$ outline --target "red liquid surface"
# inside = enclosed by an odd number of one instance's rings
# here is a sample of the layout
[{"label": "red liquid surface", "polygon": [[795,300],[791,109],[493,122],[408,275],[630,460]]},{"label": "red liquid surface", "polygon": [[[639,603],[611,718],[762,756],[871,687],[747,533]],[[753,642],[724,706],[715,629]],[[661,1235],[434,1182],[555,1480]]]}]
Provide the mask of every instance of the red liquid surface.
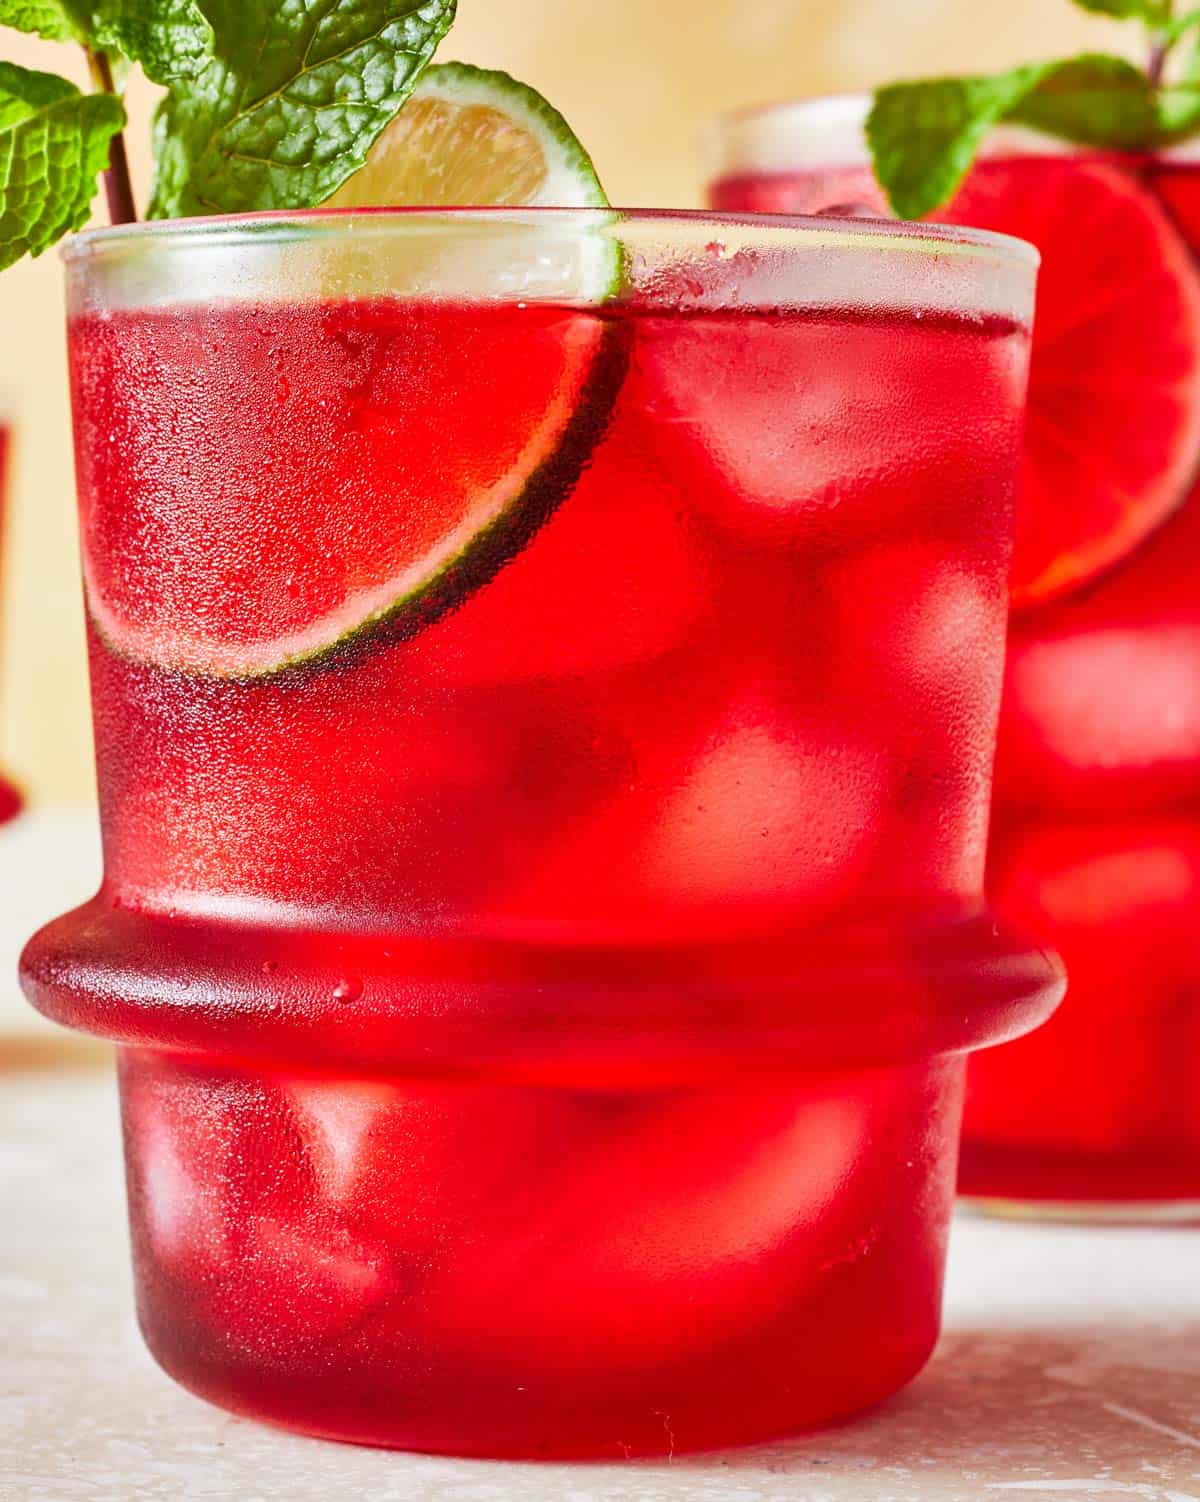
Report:
[{"label": "red liquid surface", "polygon": [[[1068,992],[1063,1006],[1039,1032],[972,1058],[968,1079],[960,1187],[973,1195],[1057,1201],[1200,1201],[1200,971],[1193,941],[1200,908],[1200,636],[1200,497],[1192,487],[1199,453],[1186,435],[1168,461],[1181,473],[1166,515],[1149,515],[1150,532],[1089,579],[1014,617],[1000,730],[988,888],[998,913],[1057,948],[1068,968]],[[1045,239],[1030,394],[1029,444],[1041,448],[1042,485],[1018,499],[1018,537],[1026,510],[1097,507],[1101,523],[1117,465],[1128,462],[1134,508],[1162,434],[1152,403],[1126,451],[1096,463],[1109,415],[1097,393],[1107,386],[1120,401],[1138,345],[1130,326],[1144,315],[1141,293],[1130,293],[1120,250],[1107,241],[1087,249],[1077,233]],[[1044,190],[1063,196],[1104,181],[1162,224],[1164,266],[1193,307],[1200,237],[1200,167],[1190,163],[1061,156],[1050,159],[985,161],[940,218],[1028,234],[998,184],[1021,181],[1033,200]],[[864,169],[726,180],[713,190],[718,207],[797,213],[855,200],[882,213],[880,192]],[[1164,372],[1194,345],[1195,330],[1179,320],[1157,359]],[[1047,459],[1046,428],[1069,423],[1077,442]],[[1074,345],[1073,375],[1060,367],[1063,329],[1073,319],[1083,332]],[[1189,376],[1180,397],[1200,412],[1200,392]]]},{"label": "red liquid surface", "polygon": [[1027,1024],[1028,1000],[1054,991],[1046,961],[988,952],[979,911],[1025,333],[1008,323],[938,315],[888,321],[842,312],[686,316],[379,302],[84,315],[70,328],[83,530],[114,610],[152,643],[164,618],[182,638],[261,644],[319,613],[400,529],[423,526],[419,497],[455,466],[484,482],[565,347],[595,349],[608,374],[588,384],[596,410],[556,506],[514,557],[414,635],[393,626],[298,671],[235,682],[130,660],[92,628],[92,673],[107,872],[99,898],[42,933],[26,952],[25,981],[41,1008],[123,1043],[123,1099],[140,1321],[167,1370],[217,1403],[305,1430],[369,1442],[478,1453],[619,1455],[719,1443],[812,1423],[880,1399],[920,1368],[936,1336],[962,1058],[933,1056]]}]

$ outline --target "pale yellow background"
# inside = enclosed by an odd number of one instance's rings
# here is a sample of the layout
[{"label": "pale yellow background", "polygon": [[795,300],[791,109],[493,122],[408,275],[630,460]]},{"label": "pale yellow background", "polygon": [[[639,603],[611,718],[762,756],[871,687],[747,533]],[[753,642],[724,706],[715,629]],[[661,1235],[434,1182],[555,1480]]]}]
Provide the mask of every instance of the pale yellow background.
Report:
[{"label": "pale yellow background", "polygon": [[[1118,46],[1129,29],[1083,15],[1063,0],[460,0],[460,18],[442,54],[507,68],[551,95],[592,150],[611,198],[626,205],[699,205],[711,116],[747,103],[797,94],[863,88],[883,79],[940,70],[981,70],[1060,54],[1068,48]],[[1,744],[6,762],[40,803],[80,802],[92,797],[91,754],[77,569],[59,269],[53,253],[0,274],[0,391],[15,412],[19,432],[7,543]],[[51,46],[0,32],[0,58],[84,76],[67,48]],[[139,77],[131,87],[131,147],[139,189],[148,179],[146,117],[153,93]]]}]

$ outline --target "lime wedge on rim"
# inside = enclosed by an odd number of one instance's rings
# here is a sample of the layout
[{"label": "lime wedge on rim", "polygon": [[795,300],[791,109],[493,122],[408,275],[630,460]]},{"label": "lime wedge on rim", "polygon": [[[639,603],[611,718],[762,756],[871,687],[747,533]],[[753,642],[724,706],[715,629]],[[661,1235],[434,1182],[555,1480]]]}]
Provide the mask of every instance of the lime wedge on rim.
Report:
[{"label": "lime wedge on rim", "polygon": [[[373,234],[369,223],[328,250],[326,285],[331,292],[366,283],[445,297],[554,297],[591,304],[611,298],[621,286],[625,257],[610,228],[619,218],[610,209],[591,159],[563,116],[536,91],[503,72],[461,63],[428,66],[403,107],[375,141],[364,164],[323,205],[335,209],[419,208],[432,210],[431,218],[409,226],[409,232]],[[452,231],[435,219],[437,209],[506,209],[502,227],[458,223]],[[546,209],[581,211],[548,219],[537,212]]]},{"label": "lime wedge on rim", "polygon": [[[136,392],[141,368],[157,371],[158,406],[120,424],[121,443],[95,436],[96,473],[85,486],[105,502],[85,508],[82,542],[89,611],[98,634],[119,655],[196,677],[243,680],[344,660],[346,649],[376,638],[408,638],[464,603],[525,547],[572,491],[608,424],[624,374],[626,344],[619,326],[596,311],[620,285],[622,256],[608,216],[564,224],[519,216],[521,206],[605,207],[591,161],[559,114],[532,90],[503,74],[452,64],[430,68],[360,170],[330,202],[335,206],[509,206],[518,220],[501,234],[463,237],[437,224],[431,233],[436,254],[414,279],[402,253],[371,286],[375,296],[340,291],[316,303],[242,305],[129,315],[74,337],[97,390]],[[201,402],[219,417],[182,452],[169,428],[171,418]],[[522,297],[522,264],[528,262],[555,290],[553,295]],[[259,412],[243,398],[250,391],[287,393],[279,413]],[[263,364],[275,347],[288,349],[286,369]],[[357,243],[353,224],[334,249]],[[416,230],[418,256],[430,257]]]},{"label": "lime wedge on rim", "polygon": [[427,67],[405,105],[377,139],[365,164],[326,201],[329,207],[417,205],[429,207],[530,207],[603,208],[609,206],[591,159],[561,114],[533,89],[504,73],[457,62]]}]

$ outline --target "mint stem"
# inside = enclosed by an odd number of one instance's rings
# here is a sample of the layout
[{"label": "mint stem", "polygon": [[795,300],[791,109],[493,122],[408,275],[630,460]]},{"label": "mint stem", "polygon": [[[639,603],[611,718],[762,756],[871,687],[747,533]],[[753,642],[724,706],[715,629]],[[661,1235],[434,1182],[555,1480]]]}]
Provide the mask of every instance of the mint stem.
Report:
[{"label": "mint stem", "polygon": [[[111,138],[108,167],[104,173],[105,189],[110,221],[113,225],[137,222],[137,216],[123,132],[118,132]],[[89,72],[94,91],[107,93],[115,97],[117,93],[107,52],[86,48]]]},{"label": "mint stem", "polygon": [[1147,76],[1152,88],[1157,89],[1162,85],[1165,66],[1169,51],[1169,44],[1160,37],[1152,41],[1147,64]]},{"label": "mint stem", "polygon": [[1167,65],[1167,58],[1172,46],[1160,32],[1150,38],[1150,55],[1146,60],[1146,76],[1150,82],[1150,89],[1162,89],[1162,73]]}]

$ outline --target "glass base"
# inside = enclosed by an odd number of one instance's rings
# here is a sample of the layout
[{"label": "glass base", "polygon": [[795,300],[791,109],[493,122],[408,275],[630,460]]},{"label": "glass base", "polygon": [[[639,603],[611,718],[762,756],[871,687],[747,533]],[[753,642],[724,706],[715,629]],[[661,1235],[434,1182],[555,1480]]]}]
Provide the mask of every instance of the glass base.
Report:
[{"label": "glass base", "polygon": [[992,1197],[965,1196],[957,1202],[965,1213],[983,1217],[1063,1223],[1124,1225],[1200,1225],[1200,1201],[1087,1201],[1019,1199]]},{"label": "glass base", "polygon": [[963,1073],[961,1058],[802,1079],[618,1091],[500,1081],[266,1072],[122,1048],[121,1080],[139,1322],[150,1350],[165,1370],[196,1394],[246,1416],[326,1438],[429,1452],[533,1459],[671,1454],[773,1437],[843,1418],[890,1395],[919,1371],[936,1342]]}]

